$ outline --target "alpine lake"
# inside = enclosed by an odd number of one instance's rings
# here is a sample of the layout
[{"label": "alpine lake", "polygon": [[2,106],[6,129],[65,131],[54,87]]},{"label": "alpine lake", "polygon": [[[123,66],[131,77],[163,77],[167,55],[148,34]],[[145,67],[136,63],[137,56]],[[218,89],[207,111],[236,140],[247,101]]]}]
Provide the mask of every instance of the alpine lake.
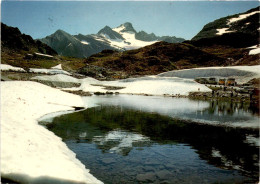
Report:
[{"label": "alpine lake", "polygon": [[60,137],[72,151],[76,153],[76,157],[86,166],[95,177],[107,184],[140,183],[202,184],[215,183],[257,183],[259,179],[259,113],[248,104],[216,101],[207,101],[191,100],[187,98],[176,98],[153,96],[115,95],[83,97],[85,104],[93,104],[91,108],[55,117],[49,122],[44,120],[39,122]]}]

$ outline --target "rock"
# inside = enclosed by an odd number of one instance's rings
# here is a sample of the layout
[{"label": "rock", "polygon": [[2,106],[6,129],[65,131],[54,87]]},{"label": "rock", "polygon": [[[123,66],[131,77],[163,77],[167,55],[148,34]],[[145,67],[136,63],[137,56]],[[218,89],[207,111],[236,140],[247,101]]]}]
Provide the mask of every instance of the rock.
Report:
[{"label": "rock", "polygon": [[111,164],[117,161],[114,160],[116,159],[110,158],[104,158],[103,157],[102,162],[106,164]]},{"label": "rock", "polygon": [[161,170],[156,173],[156,174],[160,180],[162,180],[169,179],[171,176],[171,172],[170,172],[167,170]]},{"label": "rock", "polygon": [[114,93],[112,92],[107,91],[106,94],[108,95],[112,95]]},{"label": "rock", "polygon": [[149,173],[142,174],[138,174],[136,178],[137,180],[141,182],[153,181],[157,178],[156,177],[155,173],[151,172],[147,172]]},{"label": "rock", "polygon": [[142,182],[147,181],[152,181],[156,179],[156,175],[152,172],[148,172],[150,173],[140,174],[138,174],[137,177],[138,182],[139,181],[144,181]]},{"label": "rock", "polygon": [[94,92],[95,95],[105,95],[105,93],[101,92]]}]

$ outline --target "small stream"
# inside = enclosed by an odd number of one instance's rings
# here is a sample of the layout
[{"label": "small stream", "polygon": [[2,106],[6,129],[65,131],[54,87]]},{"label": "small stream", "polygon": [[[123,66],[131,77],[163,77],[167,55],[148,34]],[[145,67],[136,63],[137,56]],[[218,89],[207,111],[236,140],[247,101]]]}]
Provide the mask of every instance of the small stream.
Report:
[{"label": "small stream", "polygon": [[105,183],[184,183],[200,184],[207,183],[254,183],[258,181],[259,175],[259,127],[259,115],[246,104],[211,101],[195,101],[184,98],[174,98],[147,96],[116,95],[109,96],[93,96],[84,98],[86,104],[96,104],[97,106],[82,111],[64,115],[54,118],[52,123],[46,125],[48,129],[52,131],[64,141],[70,149],[76,153],[77,157],[90,171],[96,177]]}]

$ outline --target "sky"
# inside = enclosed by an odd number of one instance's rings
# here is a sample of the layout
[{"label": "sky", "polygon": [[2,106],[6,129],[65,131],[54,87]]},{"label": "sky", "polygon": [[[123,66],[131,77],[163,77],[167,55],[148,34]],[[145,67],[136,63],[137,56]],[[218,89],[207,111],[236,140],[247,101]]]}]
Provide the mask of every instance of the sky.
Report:
[{"label": "sky", "polygon": [[107,25],[113,28],[118,26],[126,22],[131,22],[136,31],[144,31],[148,33],[154,33],[158,36],[175,36],[190,39],[196,35],[203,27],[206,24],[219,18],[243,12],[260,5],[258,1],[181,1],[141,1],[83,1],[1,1],[1,21],[9,26],[18,27],[20,31],[33,37],[34,39],[46,37],[48,35],[52,34],[59,29],[61,29],[73,35],[80,33],[84,35],[97,33],[101,29]]}]

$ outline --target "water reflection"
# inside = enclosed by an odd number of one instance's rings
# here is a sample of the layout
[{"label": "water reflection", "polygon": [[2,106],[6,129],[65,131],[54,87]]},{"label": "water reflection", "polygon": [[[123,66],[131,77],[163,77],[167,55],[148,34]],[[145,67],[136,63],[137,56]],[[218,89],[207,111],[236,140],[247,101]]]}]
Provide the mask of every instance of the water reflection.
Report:
[{"label": "water reflection", "polygon": [[[158,114],[154,112],[157,107],[155,107],[149,112],[143,112],[143,107],[137,109],[126,107],[121,104],[117,106],[101,106],[70,114],[55,118],[53,124],[48,124],[48,128],[64,140],[71,149],[76,153],[78,158],[90,168],[94,175],[100,177],[100,179],[109,183],[132,183],[141,182],[154,183],[169,182],[187,183],[192,180],[193,183],[226,182],[257,182],[259,175],[259,154],[258,147],[252,140],[258,140],[258,129],[248,129],[227,127],[213,126],[205,124],[199,124],[195,122]],[[201,102],[199,112],[195,117],[209,116],[218,112],[217,108],[225,109],[225,105],[219,103],[211,105],[210,108],[205,107],[205,102]],[[191,104],[190,112],[184,111],[178,107],[178,114],[182,113],[192,115],[192,111],[198,112]],[[160,108],[161,114],[166,111],[172,115],[171,108],[167,109]],[[241,113],[248,115],[242,109]],[[173,104],[173,108],[175,108],[177,104]]]},{"label": "water reflection", "polygon": [[86,104],[95,103],[97,104],[119,106],[125,108],[133,109],[145,112],[154,112],[162,115],[166,115],[172,117],[186,120],[190,120],[203,123],[222,126],[243,127],[259,129],[259,114],[256,114],[250,106],[250,104],[221,101],[207,101],[191,100],[187,98],[174,98],[154,96],[141,96],[117,95],[119,96],[87,97],[84,98]]}]

